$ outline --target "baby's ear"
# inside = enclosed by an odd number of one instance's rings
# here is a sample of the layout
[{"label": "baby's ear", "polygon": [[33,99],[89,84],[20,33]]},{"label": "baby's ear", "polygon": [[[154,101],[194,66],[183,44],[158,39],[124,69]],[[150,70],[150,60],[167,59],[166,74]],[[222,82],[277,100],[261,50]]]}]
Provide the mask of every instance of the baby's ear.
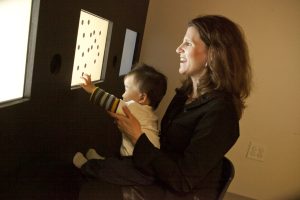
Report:
[{"label": "baby's ear", "polygon": [[146,93],[141,93],[139,96],[139,102],[137,102],[143,105],[148,105],[149,101],[148,103],[148,97]]}]

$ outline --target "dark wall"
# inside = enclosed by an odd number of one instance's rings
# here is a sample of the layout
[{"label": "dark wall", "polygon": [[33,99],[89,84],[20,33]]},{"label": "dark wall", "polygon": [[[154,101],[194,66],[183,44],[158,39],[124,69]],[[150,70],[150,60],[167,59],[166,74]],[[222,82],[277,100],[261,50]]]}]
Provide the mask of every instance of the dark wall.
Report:
[{"label": "dark wall", "polygon": [[[72,166],[72,157],[76,151],[85,151],[90,147],[94,147],[105,156],[118,154],[120,141],[120,134],[104,110],[89,103],[89,95],[81,89],[70,90],[70,86],[76,41],[80,10],[83,9],[96,14],[113,22],[113,26],[105,81],[97,85],[121,98],[123,88],[123,80],[118,75],[126,27],[139,33],[134,61],[138,60],[149,0],[52,0],[41,0],[40,6],[35,55],[31,95],[30,101],[4,108],[0,108],[0,151],[1,165],[0,172],[2,193],[8,194],[18,192],[23,185],[32,184],[33,177],[43,182],[43,171],[41,166],[59,166]],[[52,74],[50,64],[52,59],[55,54],[61,55],[62,63],[60,69]]]}]

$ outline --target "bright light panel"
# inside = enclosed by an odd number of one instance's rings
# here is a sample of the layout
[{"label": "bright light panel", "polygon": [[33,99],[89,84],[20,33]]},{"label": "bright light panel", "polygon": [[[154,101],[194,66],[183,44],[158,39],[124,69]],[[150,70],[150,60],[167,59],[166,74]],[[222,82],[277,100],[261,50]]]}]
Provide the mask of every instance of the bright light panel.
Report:
[{"label": "bright light panel", "polygon": [[0,82],[0,103],[6,101],[22,98],[24,93],[24,86],[26,67],[26,63],[28,44],[29,28],[30,22],[31,8],[32,0],[0,0],[0,22],[1,26],[0,37],[0,53],[1,57],[0,62],[1,75]]},{"label": "bright light panel", "polygon": [[108,52],[110,40],[111,28],[111,23],[107,20],[85,10],[81,10],[80,15],[78,30],[74,60],[71,84],[71,88],[78,88],[79,85],[83,83],[81,78],[83,74],[90,74],[93,82],[101,80],[104,76],[106,65],[106,60]]}]

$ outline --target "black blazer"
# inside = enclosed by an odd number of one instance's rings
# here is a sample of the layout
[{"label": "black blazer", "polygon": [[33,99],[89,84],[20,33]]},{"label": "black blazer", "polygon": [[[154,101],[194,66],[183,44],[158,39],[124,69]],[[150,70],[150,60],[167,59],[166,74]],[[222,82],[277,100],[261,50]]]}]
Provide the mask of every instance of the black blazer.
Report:
[{"label": "black blazer", "polygon": [[164,116],[161,123],[161,136],[160,134],[161,149],[155,148],[144,134],[139,138],[135,146],[133,157],[134,164],[142,171],[156,177],[162,186],[166,186],[171,191],[182,193],[187,193],[205,188],[218,189],[221,177],[222,161],[223,157],[234,144],[239,136],[239,120],[231,96],[225,93],[219,92],[215,92],[202,96],[197,100],[189,104],[185,104],[187,97],[178,91],[177,91]]}]

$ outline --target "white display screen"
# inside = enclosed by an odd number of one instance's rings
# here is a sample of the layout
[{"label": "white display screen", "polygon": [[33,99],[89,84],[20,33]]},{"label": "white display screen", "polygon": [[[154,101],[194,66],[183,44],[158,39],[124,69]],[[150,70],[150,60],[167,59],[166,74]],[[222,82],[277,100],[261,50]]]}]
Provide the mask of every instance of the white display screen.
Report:
[{"label": "white display screen", "polygon": [[80,16],[77,37],[73,68],[71,84],[71,88],[77,88],[82,82],[81,76],[84,74],[90,74],[93,82],[103,80],[105,72],[110,40],[111,31],[112,23],[109,21],[96,15],[81,9]]},{"label": "white display screen", "polygon": [[26,75],[26,67],[28,48],[28,42],[30,27],[31,10],[32,2],[31,0],[0,0],[0,22],[1,26],[0,37],[0,53],[1,57],[0,62],[1,62],[0,67],[2,75],[0,79],[0,103],[22,98],[23,98],[24,94],[24,87]]}]

